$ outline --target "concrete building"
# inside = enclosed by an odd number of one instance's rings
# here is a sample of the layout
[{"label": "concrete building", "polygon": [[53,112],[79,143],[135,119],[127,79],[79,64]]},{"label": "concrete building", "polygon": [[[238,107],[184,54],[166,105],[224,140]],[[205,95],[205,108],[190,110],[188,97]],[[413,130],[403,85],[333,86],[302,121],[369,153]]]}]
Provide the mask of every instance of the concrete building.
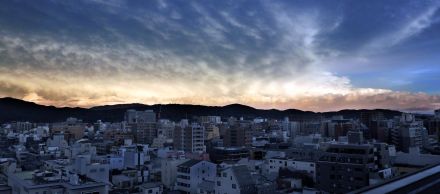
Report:
[{"label": "concrete building", "polygon": [[348,131],[347,134],[348,143],[351,144],[360,144],[364,143],[363,137],[363,133],[360,131]]},{"label": "concrete building", "polygon": [[153,122],[144,122],[142,123],[138,123],[130,124],[133,134],[135,138],[135,142],[141,144],[152,144],[155,137],[156,139],[157,135],[157,123]]},{"label": "concrete building", "polygon": [[252,130],[251,125],[243,124],[235,124],[225,130],[223,142],[225,147],[247,147],[251,145],[252,143]]},{"label": "concrete building", "polygon": [[86,131],[87,124],[82,122],[83,121],[75,118],[69,118],[65,121],[67,122],[53,123],[50,129],[51,133],[61,133],[65,134],[70,138],[71,138],[75,140],[81,139],[84,135],[85,129]]},{"label": "concrete building", "polygon": [[25,171],[21,172],[17,172],[8,174],[8,184],[12,189],[12,193],[16,194],[20,193],[35,194],[53,193],[62,194],[108,194],[108,185],[104,183],[95,181],[85,178],[79,178],[79,176],[75,174],[67,174],[67,176],[63,176],[62,172],[42,171],[32,172],[34,171]]},{"label": "concrete building", "polygon": [[288,117],[286,118],[285,118],[282,124],[283,124],[283,131],[285,131],[287,132],[289,137],[293,138],[297,135],[299,134],[300,126],[299,122],[291,121],[290,122]]},{"label": "concrete building", "polygon": [[144,144],[150,144],[152,143],[154,138],[157,137],[157,131],[156,114],[153,110],[138,111],[131,109],[126,111],[125,116],[125,121],[128,125],[128,126],[131,130],[135,138],[135,142],[137,143]]},{"label": "concrete building", "polygon": [[165,187],[170,189],[174,188],[176,182],[177,172],[177,166],[185,162],[189,161],[189,159],[174,159],[170,158],[172,159],[163,159],[161,162],[161,181]]},{"label": "concrete building", "polygon": [[73,162],[71,168],[72,172],[73,172],[80,175],[84,175],[91,179],[95,180],[96,181],[105,183],[109,183],[109,164],[104,164],[91,162],[90,157],[82,156],[78,156],[73,159]]},{"label": "concrete building", "polygon": [[155,123],[156,121],[156,115],[153,110],[138,111],[131,109],[129,110],[127,110],[125,114],[125,120],[128,124],[139,123]]},{"label": "concrete building", "polygon": [[247,194],[252,194],[257,193],[257,189],[254,180],[251,175],[251,173],[247,167],[248,166],[241,165],[237,166],[228,167],[224,169],[220,169],[217,174],[215,186],[215,193],[219,193],[224,194],[222,193]]},{"label": "concrete building", "polygon": [[288,168],[293,170],[302,171],[303,171],[310,175],[310,177],[313,177],[313,180],[316,180],[316,167],[315,162],[310,161],[306,161],[296,160],[292,158],[275,157],[273,158],[266,159],[264,173],[267,174],[274,174],[278,175],[279,170],[282,168]]},{"label": "concrete building", "polygon": [[348,131],[353,130],[355,127],[355,122],[349,119],[338,118],[336,117],[324,122],[321,128],[321,133],[319,133],[325,137],[331,137],[329,138],[337,139],[341,136],[345,136],[346,135]]},{"label": "concrete building", "polygon": [[193,194],[197,193],[198,185],[204,181],[215,181],[216,177],[217,168],[215,164],[207,161],[195,160],[190,160],[179,165],[178,165],[176,185],[176,190],[189,194]]},{"label": "concrete building", "polygon": [[216,162],[214,163],[231,162],[238,161],[243,158],[248,158],[249,156],[249,151],[247,148],[239,147],[215,147],[209,150],[209,152],[211,161]]},{"label": "concrete building", "polygon": [[[338,143],[334,144],[330,144],[316,163],[316,170],[317,174],[316,178],[317,182],[317,188],[326,192],[333,193],[344,193],[367,186],[369,185],[370,173],[376,172],[380,169],[377,162],[376,148],[370,144],[345,144]],[[383,158],[385,156],[379,156]]]},{"label": "concrete building", "polygon": [[135,168],[139,166],[142,166],[145,162],[150,160],[149,149],[148,145],[132,145],[128,146],[124,146],[119,149],[119,155],[123,158],[124,164],[124,168]]},{"label": "concrete building", "polygon": [[169,120],[165,119],[160,119],[158,123],[158,127],[157,136],[161,136],[161,135],[166,137],[167,138],[172,139],[174,135],[175,123]]},{"label": "concrete building", "polygon": [[395,145],[397,149],[401,151],[408,152],[410,147],[417,147],[421,148],[427,141],[427,136],[428,136],[426,128],[423,126],[423,122],[419,121],[416,121],[414,115],[406,113],[403,113],[398,124],[392,129],[390,134],[391,136],[391,143]]},{"label": "concrete building", "polygon": [[208,123],[216,124],[220,124],[221,122],[221,117],[219,116],[200,116],[199,118],[199,122],[203,124]]},{"label": "concrete building", "polygon": [[162,194],[163,192],[163,185],[159,182],[148,182],[150,183],[145,183],[140,186],[141,194]]},{"label": "concrete building", "polygon": [[205,129],[204,127],[197,123],[192,123],[191,125],[184,127],[178,126],[175,128],[174,137],[174,142],[173,140],[175,150],[181,150],[187,152],[196,152],[198,153],[207,151],[206,150],[206,148],[204,144],[205,137],[204,133]]},{"label": "concrete building", "polygon": [[366,194],[389,193],[403,193],[426,194],[434,194],[438,193],[440,186],[440,166],[437,162],[437,164],[429,166],[393,179],[392,180],[377,184],[357,190],[349,193],[351,194]]},{"label": "concrete building", "polygon": [[211,123],[207,123],[203,124],[205,128],[205,140],[211,140],[211,139],[220,137],[219,129],[215,124]]},{"label": "concrete building", "polygon": [[436,118],[440,118],[440,109],[438,109],[434,111],[434,114]]},{"label": "concrete building", "polygon": [[369,133],[365,136],[375,139],[378,139],[379,137],[379,133],[378,135],[379,129],[379,122],[385,120],[385,116],[384,116],[383,112],[379,111],[365,111],[360,113],[360,122],[366,126],[369,130],[368,129]]}]

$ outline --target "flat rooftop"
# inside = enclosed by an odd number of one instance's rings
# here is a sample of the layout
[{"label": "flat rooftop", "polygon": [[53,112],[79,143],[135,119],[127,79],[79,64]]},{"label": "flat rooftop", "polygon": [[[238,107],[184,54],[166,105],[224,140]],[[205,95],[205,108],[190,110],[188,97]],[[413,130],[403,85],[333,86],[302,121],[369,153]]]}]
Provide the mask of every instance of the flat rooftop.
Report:
[{"label": "flat rooftop", "polygon": [[412,173],[397,177],[388,181],[375,185],[370,186],[362,189],[351,192],[352,194],[356,194],[360,193],[365,194],[388,193],[422,193],[424,194],[437,193],[440,188],[440,163],[432,166],[427,167]]}]

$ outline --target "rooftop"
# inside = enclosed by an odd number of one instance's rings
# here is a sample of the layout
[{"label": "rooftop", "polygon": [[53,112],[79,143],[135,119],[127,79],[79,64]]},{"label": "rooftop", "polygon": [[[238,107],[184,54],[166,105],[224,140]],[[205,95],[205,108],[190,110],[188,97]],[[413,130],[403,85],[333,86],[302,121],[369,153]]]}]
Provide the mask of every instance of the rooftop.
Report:
[{"label": "rooftop", "polygon": [[154,188],[162,186],[162,183],[160,182],[150,182],[142,184],[141,188],[142,187],[146,189],[153,188]]},{"label": "rooftop", "polygon": [[[104,186],[106,184],[104,183],[96,182],[90,179],[85,178],[79,180],[79,184],[73,184],[69,183],[67,179],[67,174],[64,178],[63,176],[59,177],[53,176],[54,180],[46,180],[46,179],[38,181],[35,178],[35,174],[40,171],[33,172],[35,171],[24,171],[20,172],[12,173],[8,177],[14,180],[18,183],[27,188],[31,188],[54,187],[63,187],[71,189],[81,188],[88,187]],[[43,177],[46,178],[53,178],[51,177]]]},{"label": "rooftop", "polygon": [[364,194],[387,193],[435,193],[436,189],[440,188],[440,163],[422,169],[418,171],[401,176],[395,178],[380,184],[374,185],[358,190],[351,192],[353,194],[361,193]]},{"label": "rooftop", "polygon": [[196,160],[192,159],[179,165],[178,166],[178,167],[182,167],[187,168],[191,167],[198,163],[202,161],[203,160]]},{"label": "rooftop", "polygon": [[250,172],[247,166],[241,165],[239,166],[235,166],[231,167],[234,174],[237,179],[238,182],[241,187],[250,185],[254,185],[255,184],[252,177]]},{"label": "rooftop", "polygon": [[440,163],[440,155],[422,154],[412,153],[408,153],[398,152],[396,155],[394,163],[397,165],[419,166],[421,167]]}]

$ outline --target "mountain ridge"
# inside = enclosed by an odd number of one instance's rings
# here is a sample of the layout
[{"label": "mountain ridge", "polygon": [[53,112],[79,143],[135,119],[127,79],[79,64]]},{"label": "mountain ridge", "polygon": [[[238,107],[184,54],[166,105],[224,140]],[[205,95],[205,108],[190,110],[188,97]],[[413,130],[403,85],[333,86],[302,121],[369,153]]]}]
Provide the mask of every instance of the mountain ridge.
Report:
[{"label": "mountain ridge", "polygon": [[387,118],[400,115],[400,111],[384,109],[345,109],[337,111],[323,112],[319,112],[305,111],[297,109],[287,109],[283,110],[275,109],[259,109],[249,106],[241,104],[231,104],[223,106],[212,106],[185,104],[156,104],[150,105],[138,103],[107,105],[97,106],[88,108],[74,107],[58,107],[45,105],[41,105],[36,103],[9,97],[0,98],[0,122],[19,121],[44,122],[56,122],[63,121],[69,117],[74,117],[82,119],[87,122],[92,122],[98,120],[109,121],[111,122],[122,121],[125,111],[129,109],[142,110],[151,109],[158,113],[160,112],[162,118],[166,118],[177,121],[183,118],[192,118],[196,116],[211,115],[215,115],[225,117],[231,116],[248,118],[259,117],[281,119],[287,116],[325,116],[342,115],[346,118],[357,118],[361,112],[376,111],[382,111]]}]

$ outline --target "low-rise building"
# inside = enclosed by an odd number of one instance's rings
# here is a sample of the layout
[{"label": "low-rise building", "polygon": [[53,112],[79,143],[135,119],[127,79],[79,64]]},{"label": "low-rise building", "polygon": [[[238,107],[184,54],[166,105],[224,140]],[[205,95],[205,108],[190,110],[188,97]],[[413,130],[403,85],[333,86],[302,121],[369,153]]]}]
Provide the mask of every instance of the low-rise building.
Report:
[{"label": "low-rise building", "polygon": [[39,193],[43,194],[46,193],[69,194],[108,194],[108,187],[107,183],[97,182],[87,178],[79,178],[79,176],[75,174],[68,173],[64,174],[66,172],[39,171],[35,172],[31,171],[22,171],[8,174],[8,184],[12,189],[12,193],[25,193],[34,194]]},{"label": "low-rise building", "polygon": [[179,165],[178,164],[177,172],[176,189],[184,193],[189,193],[193,194],[197,193],[198,185],[204,181],[215,181],[216,177],[216,173],[217,169],[215,164],[207,161],[199,160],[190,160]]},{"label": "low-rise building", "polygon": [[219,170],[217,174],[216,182],[215,187],[215,193],[225,193],[246,194],[252,194],[257,192],[256,186],[254,181],[248,168],[243,165],[238,166],[234,166]]}]

